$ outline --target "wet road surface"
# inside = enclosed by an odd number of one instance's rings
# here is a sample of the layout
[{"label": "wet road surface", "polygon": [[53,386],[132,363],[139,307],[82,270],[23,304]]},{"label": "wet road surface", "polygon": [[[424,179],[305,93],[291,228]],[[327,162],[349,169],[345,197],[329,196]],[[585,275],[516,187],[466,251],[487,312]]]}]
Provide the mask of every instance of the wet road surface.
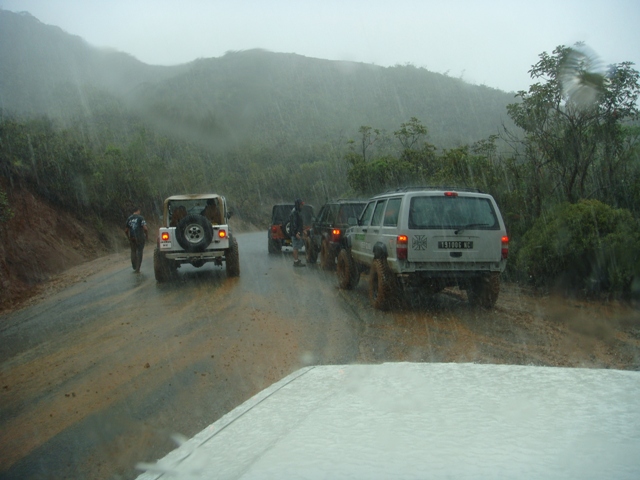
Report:
[{"label": "wet road surface", "polygon": [[354,291],[339,291],[334,273],[312,266],[294,270],[290,252],[268,256],[265,232],[238,235],[241,271],[240,278],[227,279],[225,269],[208,264],[199,269],[183,265],[176,280],[158,285],[153,277],[152,248],[147,246],[141,275],[133,274],[125,252],[102,261],[95,273],[23,310],[0,317],[0,478],[135,478],[140,472],[134,468],[138,462],[153,462],[175,447],[174,435],[190,437],[262,389],[303,366],[314,364],[378,363],[388,361],[478,362],[639,369],[640,365],[640,327],[635,310],[622,306],[602,306],[526,296],[506,285],[494,311],[469,308],[463,292],[452,291],[432,298],[416,299],[397,312],[377,312],[368,305],[366,274]]}]

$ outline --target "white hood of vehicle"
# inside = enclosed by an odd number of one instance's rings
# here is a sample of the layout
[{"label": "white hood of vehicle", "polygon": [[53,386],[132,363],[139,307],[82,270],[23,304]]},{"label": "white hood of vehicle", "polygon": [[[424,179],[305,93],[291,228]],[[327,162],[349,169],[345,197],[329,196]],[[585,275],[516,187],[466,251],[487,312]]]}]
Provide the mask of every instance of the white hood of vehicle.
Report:
[{"label": "white hood of vehicle", "polygon": [[322,366],[303,368],[257,394],[153,465],[139,465],[146,470],[138,479],[282,479],[295,478],[318,479],[427,479],[525,478],[530,479],[635,479],[640,478],[640,372],[502,365],[392,363],[379,365]]}]

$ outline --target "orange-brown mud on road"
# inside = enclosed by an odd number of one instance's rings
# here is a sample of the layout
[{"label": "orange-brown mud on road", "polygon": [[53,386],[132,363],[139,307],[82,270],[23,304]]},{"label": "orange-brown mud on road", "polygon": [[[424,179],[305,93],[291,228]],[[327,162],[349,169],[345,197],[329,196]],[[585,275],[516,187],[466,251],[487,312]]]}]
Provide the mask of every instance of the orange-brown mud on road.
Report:
[{"label": "orange-brown mud on road", "polygon": [[[227,279],[223,272],[213,272],[211,285],[173,286],[162,292],[162,302],[112,317],[105,324],[87,323],[65,337],[38,345],[5,362],[0,369],[3,411],[0,432],[0,473],[66,430],[90,424],[98,413],[120,406],[108,419],[115,434],[87,440],[100,446],[85,456],[77,474],[94,478],[131,477],[131,466],[140,461],[151,461],[175,447],[172,426],[182,420],[180,434],[191,436],[251,396],[300,367],[311,363],[372,363],[410,361],[425,362],[469,362],[640,370],[640,315],[635,307],[616,302],[602,303],[548,296],[537,296],[514,285],[504,285],[495,309],[488,311],[469,307],[464,292],[449,290],[423,302],[391,312],[377,312],[367,304],[367,278],[364,274],[355,291],[337,290],[332,274],[309,267],[292,281],[324,298],[328,307],[320,311],[303,301],[290,307],[289,291],[266,295],[239,288],[240,279]],[[125,254],[104,257],[57,276],[29,306],[57,295],[61,298],[95,272],[127,268]],[[324,317],[321,332],[311,334],[309,326],[319,322]],[[125,302],[132,292],[109,299],[113,303]],[[126,407],[133,397],[145,399],[140,406]],[[130,428],[131,416],[141,417],[139,427]],[[141,282],[156,284],[148,270]],[[156,407],[170,397],[170,408]],[[186,287],[194,291],[190,297],[180,294]]]},{"label": "orange-brown mud on road", "polygon": [[[540,296],[514,285],[502,285],[500,296],[495,308],[489,311],[470,307],[466,302],[466,294],[455,289],[447,290],[429,301],[427,306],[407,307],[395,312],[388,318],[368,324],[360,345],[361,361],[365,363],[384,361],[466,362],[590,368],[640,369],[640,311],[625,303],[588,301],[554,296]],[[391,346],[382,354],[375,350],[378,343]]]}]

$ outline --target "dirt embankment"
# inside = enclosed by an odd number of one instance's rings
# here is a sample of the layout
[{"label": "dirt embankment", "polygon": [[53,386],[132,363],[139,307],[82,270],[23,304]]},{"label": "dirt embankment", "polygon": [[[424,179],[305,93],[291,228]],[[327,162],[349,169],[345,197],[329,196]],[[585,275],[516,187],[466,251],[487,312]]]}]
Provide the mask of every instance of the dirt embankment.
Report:
[{"label": "dirt embankment", "polygon": [[27,190],[20,188],[6,189],[13,217],[7,222],[0,225],[0,313],[15,307],[41,291],[48,280],[69,268],[122,248],[122,241],[117,241],[118,233],[122,239],[122,233],[105,228],[105,233],[100,233],[96,227],[82,222],[69,213],[52,207],[42,199]]},{"label": "dirt embankment", "polygon": [[[120,225],[105,223],[98,219],[90,219],[82,220],[70,213],[55,207],[26,189],[16,187],[11,189],[5,188],[13,216],[7,223],[0,223],[0,315],[23,305],[29,300],[51,289],[73,280],[71,276],[60,276],[71,268],[106,255],[125,252],[129,247]],[[253,231],[257,228],[236,217],[232,217],[231,224],[236,232]],[[158,220],[146,215],[151,233],[157,228]],[[153,242],[154,234],[150,233],[149,240]]]}]

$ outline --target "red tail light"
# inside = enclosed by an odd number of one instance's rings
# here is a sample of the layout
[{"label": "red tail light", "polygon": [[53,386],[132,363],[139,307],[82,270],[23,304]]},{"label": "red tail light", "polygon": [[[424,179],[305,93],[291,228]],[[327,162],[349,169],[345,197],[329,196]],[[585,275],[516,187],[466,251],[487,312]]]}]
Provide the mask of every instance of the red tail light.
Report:
[{"label": "red tail light", "polygon": [[162,232],[161,235],[161,240],[164,241],[168,241],[170,237],[169,233],[167,232]]},{"label": "red tail light", "polygon": [[218,237],[222,239],[226,238],[227,234],[228,233],[224,230],[222,229],[218,231]]},{"label": "red tail light", "polygon": [[277,225],[272,225],[271,229],[272,233],[277,233],[278,227]]},{"label": "red tail light", "polygon": [[456,197],[458,196],[458,192],[452,191],[445,191],[444,194],[445,197]]},{"label": "red tail light", "polygon": [[335,242],[339,242],[339,241],[341,237],[341,230],[339,229],[332,229],[331,233],[332,241]]},{"label": "red tail light", "polygon": [[396,258],[399,260],[406,260],[408,255],[408,235],[398,235],[396,245]]},{"label": "red tail light", "polygon": [[508,236],[503,236],[501,240],[502,244],[501,255],[502,253],[502,259],[507,259],[508,255],[508,246],[509,240]]}]

